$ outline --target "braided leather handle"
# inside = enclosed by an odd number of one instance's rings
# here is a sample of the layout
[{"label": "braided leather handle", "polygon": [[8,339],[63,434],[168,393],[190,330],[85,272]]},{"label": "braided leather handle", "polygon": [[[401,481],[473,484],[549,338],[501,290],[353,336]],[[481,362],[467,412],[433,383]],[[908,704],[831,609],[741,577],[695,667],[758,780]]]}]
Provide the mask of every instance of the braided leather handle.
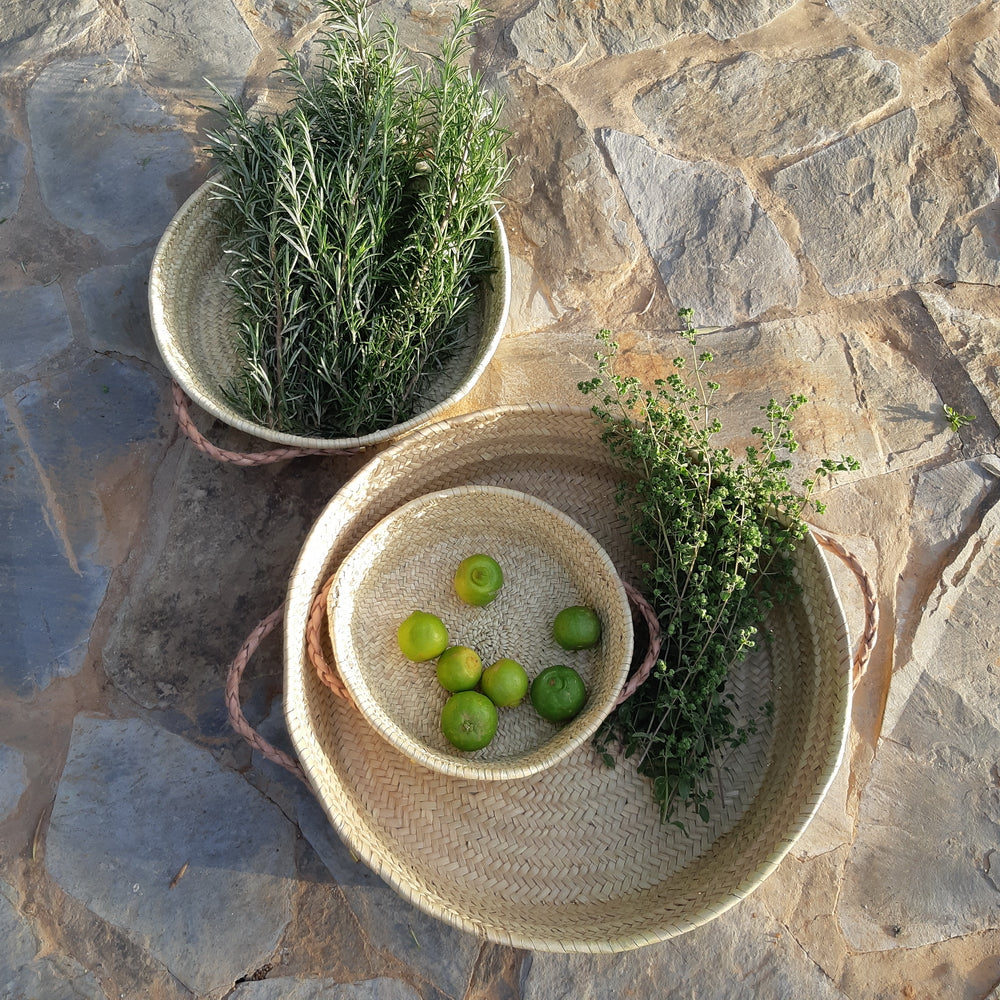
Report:
[{"label": "braided leather handle", "polygon": [[[336,694],[354,705],[354,701],[335,668],[328,663],[322,645],[325,626],[328,594],[333,582],[332,576],[314,598],[307,621],[306,632],[306,648],[308,657],[320,680]],[[628,583],[623,584],[631,602],[636,606],[646,623],[649,633],[649,641],[647,651],[643,660],[626,683],[614,705],[619,705],[631,695],[647,678],[658,657],[661,643],[661,631],[654,611],[638,591]]]},{"label": "braided leather handle", "polygon": [[[262,738],[248,723],[242,711],[239,694],[239,685],[250,657],[283,616],[283,608],[278,608],[260,623],[245,641],[229,669],[226,690],[226,701],[232,728],[268,759],[284,767],[308,785],[306,776],[297,762]],[[876,594],[872,581],[859,560],[831,535],[813,526],[812,530],[820,544],[840,557],[856,576],[864,596],[866,626],[856,651],[852,667],[852,683],[856,688],[866,670],[878,635],[879,611]],[[336,671],[327,661],[322,647],[327,599],[334,577],[330,577],[314,598],[307,621],[306,632],[306,654],[322,682],[335,693],[353,705],[353,700]],[[625,582],[626,593],[643,618],[649,631],[649,643],[645,657],[621,691],[614,705],[620,705],[645,681],[658,657],[662,639],[659,624],[653,609],[635,588]]]},{"label": "braided leather handle", "polygon": [[224,450],[214,445],[205,438],[195,425],[191,417],[188,397],[175,380],[172,384],[173,408],[179,427],[199,450],[218,461],[246,467],[253,467],[305,456],[324,455],[345,455],[358,453],[361,448],[327,449],[307,449],[295,447],[285,447],[263,452],[243,453]]},{"label": "braided leather handle", "polygon": [[283,608],[278,608],[257,625],[244,642],[231,664],[228,672],[225,696],[231,727],[255,749],[299,778],[308,785],[308,781],[303,770],[295,760],[260,736],[250,725],[242,712],[239,687],[248,662],[263,640],[283,618]]},{"label": "braided leather handle", "polygon": [[[257,733],[245,718],[241,705],[239,686],[250,659],[261,643],[283,617],[283,608],[278,608],[256,626],[244,642],[229,668],[225,696],[231,727],[267,759],[285,768],[308,785],[308,781],[300,765],[288,755],[271,744]],[[322,636],[324,627],[327,598],[332,581],[332,576],[314,598],[307,621],[306,634],[306,647],[308,657],[321,680],[336,694],[353,705],[354,702],[335,669],[328,664],[322,649]],[[641,613],[649,629],[649,645],[644,659],[623,689],[615,704],[619,704],[632,694],[647,677],[659,654],[661,637],[658,621],[651,607],[633,587],[625,583],[626,592]]]},{"label": "braided leather handle", "polygon": [[662,639],[659,622],[653,608],[636,589],[628,583],[624,583],[626,593],[643,618],[648,629],[649,641],[646,655],[640,665],[623,687],[613,706],[618,706],[630,697],[647,678],[659,655]]},{"label": "braided leather handle", "polygon": [[322,682],[337,695],[354,706],[354,701],[338,672],[327,660],[322,643],[326,630],[326,617],[328,596],[335,577],[331,576],[313,599],[306,625],[306,652],[311,664]]},{"label": "braided leather handle", "polygon": [[872,580],[856,556],[844,547],[838,540],[828,533],[815,527],[810,527],[812,532],[822,546],[837,555],[853,573],[861,589],[865,607],[865,628],[856,651],[852,668],[852,682],[856,688],[867,670],[873,649],[877,641],[880,615],[877,596]]}]

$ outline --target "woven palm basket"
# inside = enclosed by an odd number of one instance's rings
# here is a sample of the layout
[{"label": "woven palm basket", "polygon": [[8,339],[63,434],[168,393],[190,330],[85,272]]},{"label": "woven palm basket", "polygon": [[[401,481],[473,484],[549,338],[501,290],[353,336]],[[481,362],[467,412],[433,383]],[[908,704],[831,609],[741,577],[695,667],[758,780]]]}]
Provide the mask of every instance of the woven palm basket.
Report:
[{"label": "woven palm basket", "polygon": [[587,743],[537,775],[504,783],[452,777],[417,764],[377,735],[360,712],[321,680],[309,657],[305,635],[311,604],[347,553],[386,514],[423,493],[474,483],[529,492],[561,510],[593,535],[617,565],[625,582],[636,583],[636,559],[613,499],[621,474],[601,441],[595,419],[587,410],[529,405],[495,409],[435,423],[409,435],[371,460],[329,503],[308,535],[291,576],[285,607],[285,710],[290,736],[312,789],[340,836],[372,869],[421,910],[485,939],[527,949],[558,952],[618,952],[662,941],[711,920],[745,897],[773,871],[809,823],[836,773],[845,747],[851,700],[850,647],[845,616],[822,552],[811,535],[798,547],[796,561],[802,596],[767,622],[771,639],[734,671],[729,684],[743,715],[760,720],[757,734],[726,758],[708,820],[681,813],[688,833],[661,822],[647,781],[624,761],[608,769]]},{"label": "woven palm basket", "polygon": [[[328,596],[330,640],[339,673],[358,708],[385,739],[414,761],[453,776],[489,780],[523,778],[554,764],[590,738],[611,709],[627,677],[633,651],[633,629],[628,597],[610,558],[587,531],[555,508],[519,491],[494,487],[463,486],[423,495],[392,512],[370,531],[340,564]],[[580,714],[559,728],[539,716],[526,697],[518,706],[501,709],[496,737],[484,748],[469,754],[455,749],[441,733],[440,715],[448,694],[438,682],[434,663],[411,663],[399,650],[396,635],[399,624],[413,609],[435,612],[448,628],[450,644],[474,647],[486,666],[504,656],[518,661],[533,678],[543,668],[559,661],[575,668],[586,683],[589,698]],[[451,583],[460,560],[476,552],[488,553],[500,563],[505,579],[498,596],[486,607],[473,607],[460,601]],[[592,649],[566,652],[552,638],[552,623],[559,610],[576,604],[594,608],[602,620],[602,640]]]},{"label": "woven palm basket", "polygon": [[212,197],[213,181],[206,181],[187,199],[167,227],[154,252],[149,281],[150,316],[157,347],[173,379],[196,404],[221,421],[255,437],[291,447],[315,450],[344,451],[383,443],[441,415],[469,392],[492,358],[506,324],[510,298],[509,252],[505,232],[498,213],[494,212],[494,272],[483,283],[479,310],[473,310],[460,346],[444,372],[426,386],[414,417],[391,427],[357,437],[316,438],[284,433],[250,422],[230,405],[222,390],[237,370],[235,297],[226,282],[227,262],[220,245],[219,202]]}]

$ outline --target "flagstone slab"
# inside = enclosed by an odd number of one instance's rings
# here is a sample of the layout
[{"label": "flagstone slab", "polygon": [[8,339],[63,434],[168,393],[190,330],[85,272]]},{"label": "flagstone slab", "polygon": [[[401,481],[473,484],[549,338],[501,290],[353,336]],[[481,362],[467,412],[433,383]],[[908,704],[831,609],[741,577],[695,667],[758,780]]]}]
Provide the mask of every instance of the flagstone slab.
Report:
[{"label": "flagstone slab", "polygon": [[87,327],[87,336],[94,349],[103,353],[109,352],[144,361],[165,370],[150,324],[148,302],[148,281],[153,251],[148,249],[127,263],[106,265],[87,272],[77,282],[76,288]]},{"label": "flagstone slab", "polygon": [[643,138],[612,130],[604,130],[600,133],[641,233],[673,304],[694,309],[699,325],[722,326],[757,317],[775,305],[792,309],[798,301],[803,280],[795,257],[739,171],[706,161],[689,162],[654,150]]},{"label": "flagstone slab", "polygon": [[218,103],[206,80],[226,94],[237,96],[241,93],[250,67],[260,48],[248,26],[231,0],[176,0],[168,4],[144,0],[125,0],[124,6],[145,76],[153,86],[202,96],[206,103]]},{"label": "flagstone slab", "polygon": [[27,922],[18,911],[18,901],[12,887],[0,880],[0,937],[4,942],[5,947],[0,953],[0,984],[10,990],[10,980],[13,975],[33,960],[38,948],[38,943]]},{"label": "flagstone slab", "polygon": [[94,976],[73,959],[62,955],[42,954],[39,940],[23,915],[14,891],[6,882],[0,880],[0,966],[0,996],[9,1000],[110,1000]]},{"label": "flagstone slab", "polygon": [[354,856],[339,838],[322,808],[314,798],[303,794],[299,800],[296,815],[301,831],[336,880],[371,943],[385,953],[397,956],[434,986],[442,997],[462,996],[469,981],[481,944],[478,938],[424,913],[406,900]]},{"label": "flagstone slab", "polygon": [[856,839],[838,902],[838,920],[849,945],[860,952],[910,948],[995,928],[1000,889],[1000,725],[995,708],[1000,700],[1000,654],[996,641],[997,595],[1000,590],[1000,513],[995,505],[943,574],[916,631],[910,658],[893,675],[872,774],[862,795]]},{"label": "flagstone slab", "polygon": [[160,403],[160,388],[142,371],[108,358],[96,357],[89,363],[40,381],[26,383],[0,402],[0,430],[8,468],[0,488],[0,508],[7,528],[0,542],[0,632],[6,638],[0,658],[0,681],[23,696],[44,688],[56,677],[73,675],[81,669],[96,614],[107,590],[111,567],[103,545],[105,531],[122,530],[119,523],[106,523],[98,487],[103,470],[127,454],[129,442],[146,441],[157,433],[156,413]]},{"label": "flagstone slab", "polygon": [[764,997],[807,997],[811,1000],[848,1000],[772,914],[752,895],[712,921],[670,940],[618,955],[563,955],[535,953],[524,985],[523,1000],[620,1000],[624,997],[652,997],[663,996],[721,998],[728,1000],[759,1000]]},{"label": "flagstone slab", "polygon": [[[303,459],[244,469],[208,458],[181,434],[176,447],[183,457],[169,463],[153,484],[158,514],[131,566],[130,585],[117,608],[103,652],[103,668],[116,687],[146,709],[183,709],[215,736],[229,731],[222,695],[226,668],[251,630],[283,602],[292,568],[314,518],[364,456]],[[239,452],[261,451],[268,443],[227,429],[193,406],[191,417],[217,447]],[[280,658],[273,683],[280,689]]]},{"label": "flagstone slab", "polygon": [[869,469],[877,467],[876,454],[882,458],[887,471],[933,461],[948,453],[953,441],[953,434],[943,417],[943,404],[931,372],[917,364],[919,353],[911,354],[889,340],[878,335],[877,329],[858,332],[851,330],[845,336],[853,383],[874,430],[877,451],[871,453],[860,439],[856,445],[864,461],[872,460]]},{"label": "flagstone slab", "polygon": [[6,382],[23,381],[23,376],[31,371],[33,367],[58,355],[73,344],[73,332],[64,296],[58,284],[30,286],[18,289],[0,290],[0,328],[3,332],[0,342],[0,375]]},{"label": "flagstone slab", "polygon": [[845,295],[887,287],[943,280],[994,283],[1000,280],[1000,252],[974,224],[974,214],[992,204],[999,196],[996,155],[974,129],[957,98],[945,98],[918,110],[906,109],[777,172],[773,189],[788,202],[799,222],[805,253],[815,265],[828,292]]},{"label": "flagstone slab", "polygon": [[[727,404],[726,420],[746,430],[761,421],[762,409],[771,397],[782,402],[794,394],[804,395],[808,402],[794,417],[795,435],[804,445],[793,457],[797,477],[810,476],[822,457],[839,458],[847,443],[869,476],[883,470],[893,447],[883,437],[883,428],[873,416],[879,411],[876,403],[869,412],[869,400],[863,399],[852,369],[859,363],[870,369],[876,367],[870,354],[878,348],[862,333],[837,330],[833,316],[803,317],[759,325],[749,338],[735,334],[717,338],[733,346],[723,354],[733,375],[724,379],[720,403]],[[890,433],[897,426],[891,423],[884,429]]]},{"label": "flagstone slab", "polygon": [[509,34],[519,57],[537,70],[552,71],[585,65],[605,56],[619,56],[659,47],[683,35],[705,33],[719,40],[730,39],[763,26],[794,5],[794,0],[750,0],[736,5],[722,0],[657,0],[643,5],[624,5],[609,3],[580,4],[571,0],[540,0],[513,24]]},{"label": "flagstone slab", "polygon": [[49,519],[53,506],[51,494],[28,453],[6,406],[0,403],[0,440],[11,464],[0,491],[0,512],[5,528],[0,545],[0,627],[5,639],[0,657],[0,685],[25,698],[47,687],[55,678],[74,675],[81,669],[94,619],[105,594],[109,577],[106,568],[93,563],[93,538],[71,545],[59,522]]},{"label": "flagstone slab", "polygon": [[286,37],[290,37],[302,28],[317,15],[317,9],[310,0],[252,0],[254,13],[272,28],[279,31]]},{"label": "flagstone slab", "polygon": [[455,16],[465,4],[460,0],[375,0],[369,6],[368,12],[376,22],[387,18],[397,30],[399,41],[414,52],[426,53],[433,52],[450,32]]},{"label": "flagstone slab", "polygon": [[61,224],[97,238],[107,249],[137,245],[159,237],[179,206],[168,181],[193,168],[191,143],[174,121],[153,98],[123,77],[128,56],[117,50],[111,58],[103,55],[52,63],[39,74],[26,95],[33,161],[41,195],[48,210]]},{"label": "flagstone slab", "polygon": [[44,59],[60,48],[77,40],[96,23],[100,13],[99,0],[19,0],[0,5],[0,75],[13,74],[29,61]]},{"label": "flagstone slab", "polygon": [[[810,476],[822,458],[837,458],[847,450],[861,462],[860,476],[873,476],[947,454],[953,435],[941,418],[941,400],[928,374],[916,367],[911,358],[878,335],[878,329],[859,323],[848,324],[836,314],[820,314],[762,323],[738,329],[701,333],[697,350],[709,350],[715,356],[708,373],[722,387],[713,399],[724,428],[719,440],[739,450],[755,440],[749,430],[762,421],[761,409],[772,398],[784,403],[792,394],[803,394],[808,402],[795,414],[793,426],[801,448],[792,456],[794,478]],[[627,365],[648,383],[667,374],[669,359],[679,355],[691,359],[691,349],[678,337],[647,336],[628,352]]]},{"label": "flagstone slab", "polygon": [[15,214],[19,204],[27,169],[27,147],[12,133],[9,119],[0,108],[0,219],[5,220]]},{"label": "flagstone slab", "polygon": [[980,0],[936,0],[932,3],[914,3],[909,0],[827,0],[829,7],[851,25],[863,28],[877,44],[917,52],[941,40],[947,33],[954,20],[979,5]]},{"label": "flagstone slab", "polygon": [[542,309],[557,310],[556,300],[578,301],[581,287],[633,261],[637,253],[629,210],[593,137],[593,132],[555,89],[521,76],[507,84],[509,105],[522,109],[526,120],[507,143],[514,167],[505,194],[504,219],[512,237],[529,252],[535,271],[547,280],[539,290],[546,301]]},{"label": "flagstone slab", "polygon": [[[979,461],[967,460],[921,469],[916,473],[911,511],[911,536],[923,557],[944,557],[949,549],[960,539],[973,521],[995,485],[995,475]],[[907,588],[917,581],[902,580],[899,586]]]},{"label": "flagstone slab", "polygon": [[947,940],[917,949],[902,946],[890,951],[849,954],[844,960],[837,982],[849,997],[869,999],[907,995],[936,1000],[1000,1000],[1000,950],[997,946],[996,931]]},{"label": "flagstone slab", "polygon": [[[551,286],[529,262],[516,256],[511,256],[510,267],[512,284],[523,291],[511,304],[508,333],[501,341],[493,361],[499,366],[503,354],[510,345],[516,330],[518,338],[524,333],[551,327],[565,314],[567,309],[562,300],[562,293],[556,293]],[[488,367],[482,378],[489,379],[492,373]]]},{"label": "flagstone slab", "polygon": [[219,766],[209,753],[148,722],[77,716],[46,839],[45,864],[50,875],[69,894],[141,946],[197,996],[232,987],[236,980],[261,967],[273,954],[290,919],[295,871],[295,830],[285,817],[235,773]]},{"label": "flagstone slab", "polygon": [[941,334],[943,339],[972,381],[996,422],[1000,423],[1000,327],[995,314],[971,301],[957,301],[946,293],[920,291],[920,298]]},{"label": "flagstone slab", "polygon": [[845,46],[813,57],[774,61],[748,51],[729,61],[697,63],[637,94],[632,106],[651,135],[664,140],[670,150],[684,156],[779,157],[799,152],[844,135],[850,126],[894,100],[900,94],[900,73],[895,63],[878,60],[866,50]]},{"label": "flagstone slab", "polygon": [[398,980],[384,977],[353,983],[337,983],[329,979],[294,979],[283,977],[240,984],[231,995],[232,1000],[421,1000],[420,995],[414,988]]},{"label": "flagstone slab", "polygon": [[1000,40],[994,34],[977,43],[973,48],[970,60],[972,66],[987,89],[990,96],[994,103],[1000,103]]},{"label": "flagstone slab", "polygon": [[0,823],[13,813],[17,806],[20,798],[27,789],[27,774],[23,754],[14,748],[0,743]]},{"label": "flagstone slab", "polygon": [[621,55],[665,44],[680,33],[668,23],[657,22],[647,10],[641,13],[616,7],[609,10],[602,5],[579,4],[573,0],[540,0],[532,8],[516,20],[510,30],[510,37],[518,56],[534,69],[547,72],[586,65],[608,55]]}]

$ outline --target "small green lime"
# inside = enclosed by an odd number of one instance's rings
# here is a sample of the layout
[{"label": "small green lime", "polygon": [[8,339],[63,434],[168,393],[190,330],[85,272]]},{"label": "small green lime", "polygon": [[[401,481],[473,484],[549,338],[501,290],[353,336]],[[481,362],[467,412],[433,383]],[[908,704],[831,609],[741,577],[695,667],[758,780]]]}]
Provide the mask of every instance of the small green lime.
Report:
[{"label": "small green lime", "polygon": [[548,667],[541,671],[532,683],[530,690],[530,700],[537,713],[546,720],[557,723],[567,722],[579,714],[587,699],[587,691],[583,680],[576,670],[568,666],[560,664]]},{"label": "small green lime", "polygon": [[477,691],[462,691],[451,695],[443,707],[441,717],[441,730],[448,741],[459,750],[472,751],[480,749],[488,745],[496,734],[498,723],[498,715],[497,708],[489,698]]},{"label": "small green lime", "polygon": [[458,645],[447,648],[437,660],[436,671],[437,678],[442,687],[451,692],[456,692],[475,688],[483,672],[482,660],[476,650],[470,647]]},{"label": "small green lime", "polygon": [[572,606],[563,609],[555,617],[552,628],[553,637],[559,646],[566,650],[572,651],[592,648],[600,641],[602,631],[600,618],[593,609],[583,606]]},{"label": "small green lime", "polygon": [[480,683],[480,690],[498,707],[516,707],[529,691],[529,678],[523,666],[515,660],[508,658],[501,658],[489,666],[483,671]]},{"label": "small green lime", "polygon": [[431,660],[437,657],[447,648],[449,640],[447,628],[438,616],[427,612],[415,610],[402,622],[397,631],[397,641],[401,651],[408,659],[418,662]]},{"label": "small green lime", "polygon": [[461,600],[467,604],[481,607],[490,604],[496,597],[504,582],[502,569],[495,559],[486,554],[478,553],[467,557],[461,561],[456,570],[453,581],[456,593]]}]

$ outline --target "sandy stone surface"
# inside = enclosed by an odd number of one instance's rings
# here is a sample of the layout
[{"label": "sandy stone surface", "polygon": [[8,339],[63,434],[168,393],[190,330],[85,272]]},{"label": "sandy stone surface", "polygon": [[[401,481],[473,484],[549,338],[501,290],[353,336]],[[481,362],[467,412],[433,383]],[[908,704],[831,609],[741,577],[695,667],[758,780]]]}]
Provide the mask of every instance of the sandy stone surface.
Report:
[{"label": "sandy stone surface", "polygon": [[805,251],[820,273],[827,290],[838,295],[872,290],[878,287],[932,282],[939,279],[987,284],[996,282],[997,259],[977,229],[963,225],[964,219],[994,202],[998,196],[996,156],[970,124],[958,99],[951,96],[917,111],[909,108],[778,172],[775,190],[787,200],[800,220]]},{"label": "sandy stone surface", "polygon": [[[804,393],[791,476],[804,479],[825,456],[854,455],[861,467],[826,484],[827,511],[813,520],[841,541],[855,562],[828,559],[855,645],[870,622],[866,582],[881,612],[877,641],[855,688],[843,762],[816,815],[764,883],[719,916],[670,940],[611,955],[526,951],[461,930],[409,902],[362,862],[308,787],[233,731],[225,690],[233,658],[256,624],[282,606],[296,560],[318,515],[371,453],[245,467],[211,460],[177,426],[168,374],[151,332],[146,278],[165,225],[206,175],[207,78],[248,104],[281,102],[281,49],[314,59],[319,18],[312,0],[26,0],[0,8],[0,592],[0,997],[96,1000],[608,1000],[631,997],[863,1000],[998,1000],[1000,992],[1000,734],[997,714],[1000,460],[1000,4],[993,0],[794,0],[501,1],[477,35],[474,65],[505,98],[512,168],[502,213],[511,251],[512,301],[505,335],[486,372],[454,412],[528,402],[587,405],[576,385],[593,374],[596,332],[611,329],[629,373],[659,379],[682,350],[676,311],[693,307],[719,383],[718,410],[727,443],[741,449],[769,398]],[[236,699],[252,731],[289,752],[281,627],[253,653]],[[445,32],[455,0],[379,0],[407,45],[424,46]],[[242,453],[264,445],[194,409],[192,419],[214,444]]]},{"label": "sandy stone surface", "polygon": [[670,299],[688,302],[706,326],[728,326],[742,320],[753,319],[775,306],[791,309],[796,305],[802,283],[796,258],[740,172],[705,161],[690,162],[657,152],[643,139],[607,129],[601,136]]},{"label": "sandy stone surface", "polygon": [[808,58],[768,61],[749,51],[726,63],[704,63],[693,66],[637,95],[633,107],[651,136],[660,139],[672,150],[695,157],[700,149],[737,158],[791,155],[841,136],[853,125],[900,96],[900,69],[889,61],[877,61],[870,52],[849,46]]}]

